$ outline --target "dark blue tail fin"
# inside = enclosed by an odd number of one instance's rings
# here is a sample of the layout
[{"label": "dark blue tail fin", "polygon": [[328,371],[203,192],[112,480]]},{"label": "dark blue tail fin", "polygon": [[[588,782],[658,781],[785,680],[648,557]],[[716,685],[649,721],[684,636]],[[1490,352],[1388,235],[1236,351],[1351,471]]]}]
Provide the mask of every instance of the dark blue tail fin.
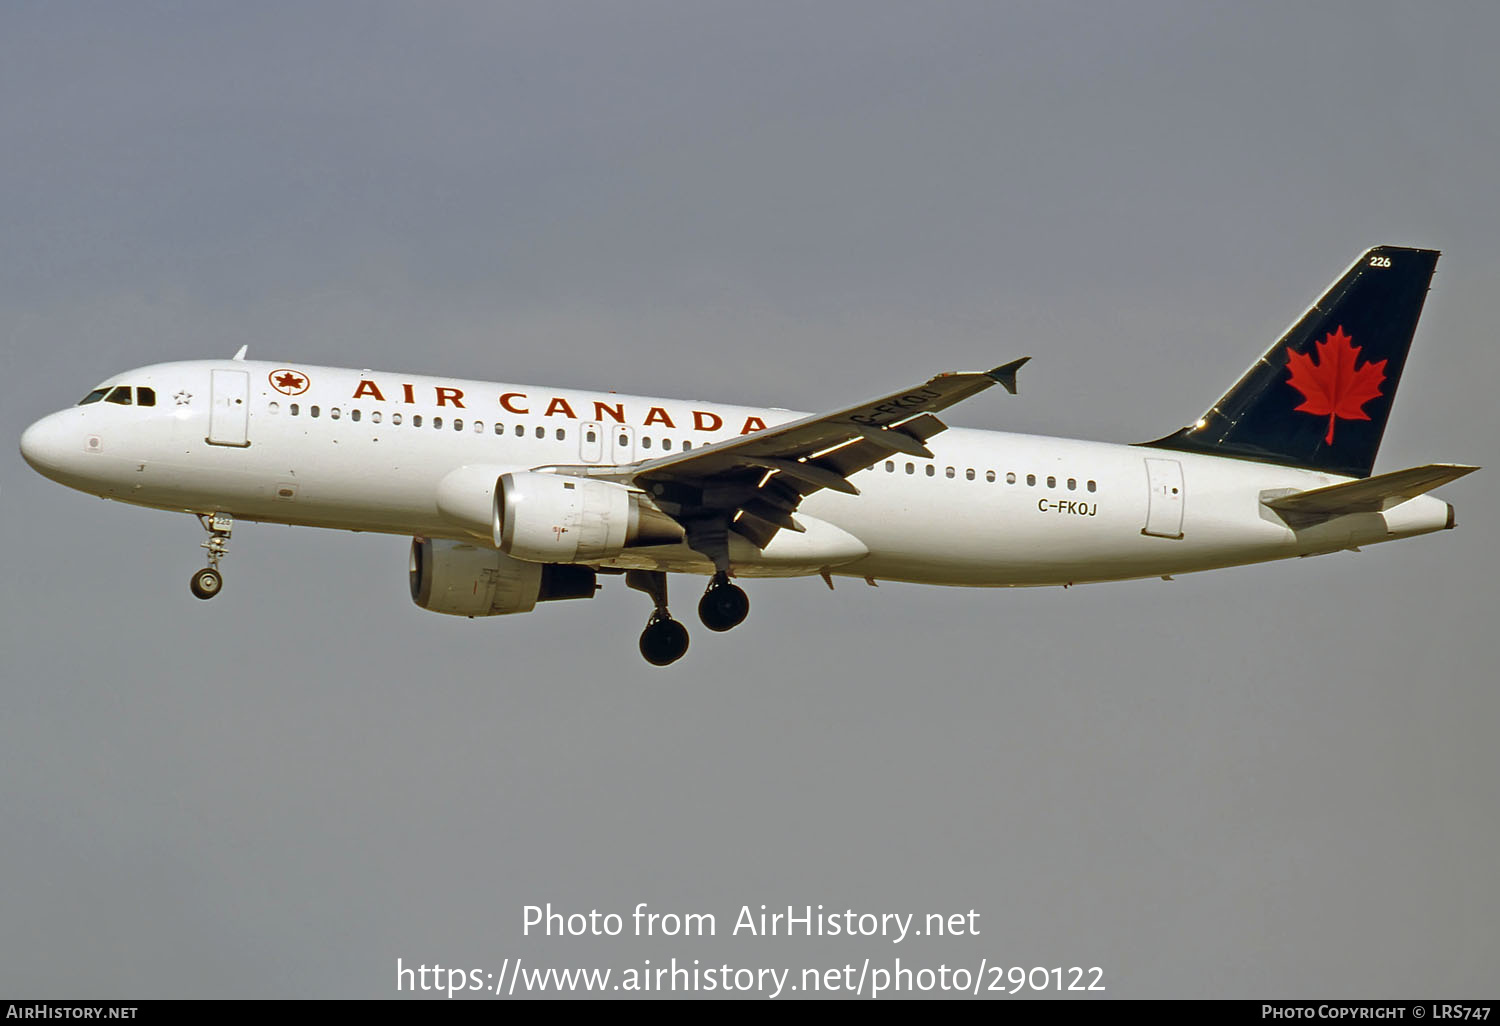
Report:
[{"label": "dark blue tail fin", "polygon": [[1433,250],[1384,246],[1371,249],[1334,283],[1317,303],[1195,424],[1145,445],[1276,463],[1360,478],[1370,475],[1439,253]]}]

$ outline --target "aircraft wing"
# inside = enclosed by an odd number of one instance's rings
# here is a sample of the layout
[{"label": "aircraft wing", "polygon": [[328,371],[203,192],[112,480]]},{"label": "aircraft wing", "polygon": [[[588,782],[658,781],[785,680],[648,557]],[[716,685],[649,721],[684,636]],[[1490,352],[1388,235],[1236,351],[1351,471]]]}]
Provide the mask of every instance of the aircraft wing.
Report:
[{"label": "aircraft wing", "polygon": [[792,515],[805,495],[824,488],[858,495],[848,477],[895,453],[932,458],[924,441],[947,428],[934,414],[999,383],[1014,395],[1017,372],[1029,357],[986,371],[941,374],[913,387],[838,410],[767,428],[738,438],[615,469],[648,493],[660,508],[684,526],[691,546],[711,556],[723,550],[727,531],[735,531],[762,549],[780,529],[803,531]]}]

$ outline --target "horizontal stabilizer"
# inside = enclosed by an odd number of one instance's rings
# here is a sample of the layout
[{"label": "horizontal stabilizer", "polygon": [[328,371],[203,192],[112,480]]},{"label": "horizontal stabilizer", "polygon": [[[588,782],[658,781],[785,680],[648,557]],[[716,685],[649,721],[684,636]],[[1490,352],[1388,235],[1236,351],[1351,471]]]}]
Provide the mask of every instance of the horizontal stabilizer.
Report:
[{"label": "horizontal stabilizer", "polygon": [[1435,464],[1401,470],[1364,479],[1263,500],[1264,505],[1280,513],[1298,517],[1318,519],[1363,512],[1382,512],[1479,469],[1474,466],[1447,464]]}]

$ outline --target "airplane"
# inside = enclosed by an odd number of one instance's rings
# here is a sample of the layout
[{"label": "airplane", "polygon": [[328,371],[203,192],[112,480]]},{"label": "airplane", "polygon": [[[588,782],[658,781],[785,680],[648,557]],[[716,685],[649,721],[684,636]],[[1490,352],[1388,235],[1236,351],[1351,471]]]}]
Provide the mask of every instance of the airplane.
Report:
[{"label": "airplane", "polygon": [[206,532],[207,566],[192,574],[191,594],[209,600],[223,589],[220,567],[236,519],[411,536],[408,586],[422,609],[469,618],[529,612],[540,602],[592,598],[612,574],[652,600],[639,651],[654,666],[673,664],[688,650],[688,632],[668,609],[668,573],[708,576],[698,615],[709,631],[726,632],[746,620],[750,601],[734,579],[814,577],[978,587],[1051,586],[1155,577],[1341,551],[1455,527],[1454,507],[1426,493],[1479,468],[1437,463],[1372,476],[1374,462],[1439,254],[1433,250],[1379,245],[1360,256],[1200,419],[1151,442],[1119,444],[948,427],[937,414],[998,384],[1013,395],[1024,357],[983,372],[948,374],[823,414],[247,359],[244,347],[231,359],[163,363],[113,375],[72,407],[43,417],[25,430],[19,445],[26,462],[51,480],[106,499],[196,515]]}]

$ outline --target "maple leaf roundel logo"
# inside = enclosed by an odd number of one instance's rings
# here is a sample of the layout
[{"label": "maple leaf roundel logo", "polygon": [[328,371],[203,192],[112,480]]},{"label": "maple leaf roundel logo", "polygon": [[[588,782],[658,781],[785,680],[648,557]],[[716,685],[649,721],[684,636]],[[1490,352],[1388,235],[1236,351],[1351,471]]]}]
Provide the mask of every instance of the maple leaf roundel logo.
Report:
[{"label": "maple leaf roundel logo", "polygon": [[1384,394],[1380,387],[1385,379],[1386,360],[1357,364],[1362,348],[1352,344],[1353,340],[1340,326],[1316,344],[1316,363],[1309,353],[1288,352],[1287,365],[1291,373],[1287,383],[1305,398],[1294,410],[1328,418],[1328,427],[1324,442],[1331,445],[1334,441],[1336,421],[1340,419],[1369,421],[1370,417],[1363,410],[1364,404]]},{"label": "maple leaf roundel logo", "polygon": [[289,369],[283,368],[272,371],[268,377],[273,388],[286,395],[298,395],[307,391],[310,386],[310,380],[305,373]]}]

